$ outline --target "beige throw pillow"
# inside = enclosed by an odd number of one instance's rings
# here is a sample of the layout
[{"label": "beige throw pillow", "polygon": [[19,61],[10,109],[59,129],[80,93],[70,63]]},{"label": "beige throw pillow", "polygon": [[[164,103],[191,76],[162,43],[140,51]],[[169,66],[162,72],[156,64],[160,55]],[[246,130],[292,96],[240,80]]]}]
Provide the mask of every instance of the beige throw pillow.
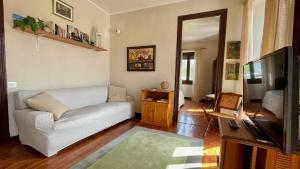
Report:
[{"label": "beige throw pillow", "polygon": [[26,100],[26,104],[31,108],[40,111],[44,111],[48,112],[53,113],[55,121],[56,120],[58,120],[69,108],[65,105],[50,95],[46,92],[43,92],[39,94]]},{"label": "beige throw pillow", "polygon": [[126,92],[126,88],[119,87],[113,86],[109,86],[109,102],[126,102],[127,100]]}]

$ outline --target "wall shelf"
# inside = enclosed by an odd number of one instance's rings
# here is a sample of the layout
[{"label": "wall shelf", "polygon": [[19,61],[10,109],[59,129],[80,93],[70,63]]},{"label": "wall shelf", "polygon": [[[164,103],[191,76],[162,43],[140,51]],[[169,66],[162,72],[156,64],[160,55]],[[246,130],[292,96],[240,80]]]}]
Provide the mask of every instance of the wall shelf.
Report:
[{"label": "wall shelf", "polygon": [[[70,39],[56,35],[53,34],[42,30],[37,30],[39,31],[34,32],[30,29],[25,29],[24,33],[25,32],[35,35],[43,37],[54,40],[69,44],[80,47],[97,51],[106,51],[108,50],[100,47],[96,47],[88,44],[85,44],[81,42]],[[14,29],[22,31],[18,28],[14,28]]]}]

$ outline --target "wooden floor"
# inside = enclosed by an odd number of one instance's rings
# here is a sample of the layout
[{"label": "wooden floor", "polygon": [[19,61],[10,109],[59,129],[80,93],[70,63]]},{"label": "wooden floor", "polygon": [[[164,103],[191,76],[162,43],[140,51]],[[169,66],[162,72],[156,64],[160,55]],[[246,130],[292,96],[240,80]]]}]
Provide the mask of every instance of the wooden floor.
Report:
[{"label": "wooden floor", "polygon": [[8,168],[21,169],[29,168],[40,169],[45,169],[49,168],[54,169],[69,168],[103,146],[135,126],[140,126],[163,130],[187,136],[200,138],[204,139],[204,146],[205,148],[203,162],[203,168],[207,169],[212,168],[216,168],[217,164],[217,156],[220,152],[220,138],[217,129],[210,130],[210,131],[205,138],[203,136],[207,122],[203,117],[203,113],[201,110],[201,106],[191,101],[187,101],[184,107],[180,110],[178,123],[173,125],[170,129],[164,129],[140,124],[138,120],[135,119],[126,121],[111,128],[92,136],[61,151],[53,157],[47,158],[35,150],[27,146],[22,145],[17,141],[9,144],[0,146],[0,169]]}]

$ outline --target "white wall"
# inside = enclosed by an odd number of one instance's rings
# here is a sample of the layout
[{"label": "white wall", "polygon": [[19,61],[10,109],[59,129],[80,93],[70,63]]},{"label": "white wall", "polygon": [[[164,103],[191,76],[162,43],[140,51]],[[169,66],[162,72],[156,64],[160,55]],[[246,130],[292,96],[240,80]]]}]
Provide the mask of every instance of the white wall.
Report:
[{"label": "white wall", "polygon": [[43,38],[39,38],[39,49],[37,50],[36,45],[37,41],[35,36],[12,29],[12,14],[15,13],[25,16],[29,15],[40,18],[44,20],[51,20],[65,28],[68,23],[89,34],[91,30],[92,26],[96,26],[100,32],[104,35],[104,47],[109,48],[109,35],[108,31],[110,23],[110,17],[86,0],[65,0],[63,1],[74,7],[74,23],[65,20],[52,14],[52,0],[4,0],[5,20],[6,61],[7,63],[7,80],[10,82],[17,82],[18,87],[14,89],[9,89],[9,107],[10,131],[11,135],[16,135],[17,131],[13,117],[13,96],[12,92],[17,90],[32,89],[64,88],[81,86],[104,85],[110,80],[109,67],[109,52],[98,52]]},{"label": "white wall", "polygon": [[181,91],[182,90],[184,97],[187,97],[192,98],[193,96],[193,86],[191,85],[182,84],[181,82],[180,87]]},{"label": "white wall", "polygon": [[[212,93],[213,69],[213,61],[217,59],[218,53],[218,40],[212,40],[208,41],[201,41],[183,42],[182,45],[183,51],[189,51],[198,49],[205,48],[205,50],[203,50],[202,54],[199,59],[200,59],[200,65],[196,65],[200,67],[200,75],[201,79],[199,86],[200,90],[199,93],[201,94],[201,98],[205,98],[206,95]],[[193,94],[192,89],[193,89],[192,85],[182,85],[181,83],[181,87],[183,90],[184,96],[188,97],[192,97]]]},{"label": "white wall", "polygon": [[[177,34],[177,20],[178,16],[215,10],[228,8],[227,32],[226,37],[227,41],[236,40],[240,40],[241,36],[242,17],[243,9],[243,0],[232,0],[228,1],[220,0],[190,0],[184,2],[152,8],[116,15],[111,16],[111,27],[120,29],[122,31],[120,35],[115,34],[111,35],[111,82],[114,84],[126,86],[129,94],[134,96],[138,110],[139,108],[140,90],[144,88],[159,87],[160,81],[167,80],[170,84],[170,88],[174,90],[175,76],[176,44]],[[157,48],[156,65],[156,72],[126,72],[126,48],[130,46],[150,45],[155,44]],[[224,79],[223,84],[223,91],[234,91],[238,84],[237,81],[228,81]]]}]

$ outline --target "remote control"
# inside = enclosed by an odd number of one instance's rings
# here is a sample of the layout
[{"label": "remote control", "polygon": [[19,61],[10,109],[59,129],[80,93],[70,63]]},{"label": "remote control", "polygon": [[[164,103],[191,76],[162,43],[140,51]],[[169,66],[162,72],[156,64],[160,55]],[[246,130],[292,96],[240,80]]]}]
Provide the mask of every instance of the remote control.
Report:
[{"label": "remote control", "polygon": [[233,129],[235,130],[239,129],[239,126],[235,120],[230,120],[229,122],[229,126]]}]

